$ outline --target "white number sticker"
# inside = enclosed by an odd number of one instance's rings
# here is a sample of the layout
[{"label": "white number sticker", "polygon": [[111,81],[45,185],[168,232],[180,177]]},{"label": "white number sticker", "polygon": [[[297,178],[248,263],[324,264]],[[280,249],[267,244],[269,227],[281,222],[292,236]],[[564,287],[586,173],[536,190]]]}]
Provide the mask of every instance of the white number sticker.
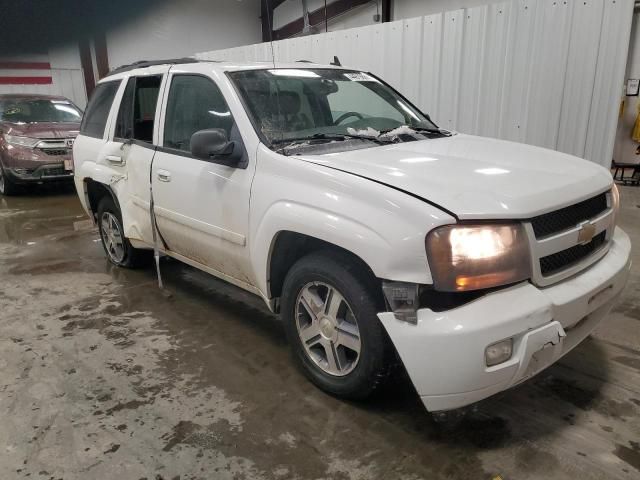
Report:
[{"label": "white number sticker", "polygon": [[348,73],[345,73],[344,76],[353,81],[375,81],[375,79],[369,75],[363,72],[352,72]]}]

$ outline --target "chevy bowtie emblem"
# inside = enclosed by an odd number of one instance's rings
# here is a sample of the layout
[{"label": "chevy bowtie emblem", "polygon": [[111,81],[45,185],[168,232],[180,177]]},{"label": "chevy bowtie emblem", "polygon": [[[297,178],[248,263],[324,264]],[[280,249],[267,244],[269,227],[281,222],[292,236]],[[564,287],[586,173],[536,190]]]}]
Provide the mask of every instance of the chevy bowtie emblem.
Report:
[{"label": "chevy bowtie emblem", "polygon": [[582,245],[589,243],[595,235],[596,231],[596,226],[588,222],[586,222],[580,225],[581,227],[578,233],[578,243]]}]

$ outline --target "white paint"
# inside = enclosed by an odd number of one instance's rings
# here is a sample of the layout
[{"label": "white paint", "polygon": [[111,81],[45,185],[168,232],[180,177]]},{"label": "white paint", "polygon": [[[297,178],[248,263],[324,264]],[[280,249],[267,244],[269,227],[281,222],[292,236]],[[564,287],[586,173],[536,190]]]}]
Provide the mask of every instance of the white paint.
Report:
[{"label": "white paint", "polygon": [[[289,231],[307,235],[346,249],[361,258],[378,278],[410,283],[433,284],[425,250],[425,237],[436,228],[461,220],[521,220],[573,204],[611,189],[612,181],[607,169],[564,154],[521,144],[460,134],[448,137],[325,154],[285,156],[262,145],[226,72],[266,67],[258,63],[249,64],[200,62],[173,66],[161,65],[113,75],[108,81],[125,81],[130,75],[165,74],[155,118],[153,143],[160,147],[169,88],[165,87],[173,73],[193,73],[207,76],[219,86],[242,137],[248,158],[248,168],[233,168],[149,148],[129,152],[128,161],[116,166],[106,160],[123,146],[113,135],[118,103],[112,105],[103,139],[79,136],[74,143],[75,179],[78,192],[83,192],[86,177],[112,184],[126,226],[135,216],[140,232],[150,229],[149,203],[136,200],[136,190],[147,188],[147,175],[139,168],[155,155],[150,174],[160,229],[170,249],[166,254],[263,297],[270,306],[270,256],[279,233]],[[432,411],[461,407],[508,388],[552,364],[578,344],[600,323],[625,285],[629,269],[630,242],[628,236],[614,225],[614,207],[590,221],[596,232],[606,231],[607,245],[558,276],[541,278],[535,267],[531,280],[493,293],[455,309],[442,312],[418,309],[416,325],[397,320],[391,311],[379,315],[426,407]],[[524,220],[532,262],[579,243],[578,228],[560,232],[546,239],[536,239],[529,221]],[[487,368],[483,360],[486,346],[508,338],[514,339],[514,357],[502,364]],[[403,42],[404,30],[424,25],[420,22],[385,24],[385,33],[392,42]],[[443,27],[443,38],[455,36],[465,12],[457,11],[442,17],[453,24]],[[442,103],[437,107],[456,121],[457,109]],[[462,42],[452,42],[447,55],[460,57]],[[144,236],[135,240],[138,247],[152,247]],[[438,358],[438,365],[429,369],[427,355]],[[275,68],[294,69],[301,64],[277,64]],[[170,174],[171,182],[157,181],[160,168],[165,178]],[[443,70],[461,68],[453,62]],[[280,43],[290,53],[292,43]],[[84,208],[88,210],[87,199],[80,195]],[[501,15],[497,10],[484,15]],[[232,241],[240,235],[245,241]]]},{"label": "white paint", "polygon": [[107,46],[110,68],[116,67],[141,60],[165,59],[189,56],[198,51],[233,47],[239,45],[245,45],[261,41],[260,0],[173,0],[160,3],[139,18],[107,33]]},{"label": "white paint", "polygon": [[[469,304],[444,312],[434,312],[428,309],[418,310],[418,324],[414,325],[397,320],[390,311],[378,315],[393,342],[416,389],[427,409],[431,411],[447,410],[466,406],[514,386],[551,365],[585,339],[601,322],[615,303],[626,283],[631,265],[629,261],[631,247],[629,237],[617,228],[610,250],[602,260],[578,276],[542,290],[527,282],[486,296]],[[514,351],[512,359],[492,367],[486,367],[483,354],[488,345],[513,337]],[[429,368],[425,367],[433,357],[445,368]]]},{"label": "white paint", "polygon": [[[367,70],[382,77],[425,111],[441,126],[470,133],[528,143],[576,155],[608,167],[612,156],[619,102],[634,2],[630,0],[594,0],[587,2],[564,2],[552,0],[511,0],[420,17],[420,21],[402,20],[274,42],[275,61],[287,62],[305,59],[326,64],[337,54],[344,65]],[[271,50],[269,44],[198,53],[199,58],[210,59],[271,61]],[[450,2],[434,2],[441,6]]]}]

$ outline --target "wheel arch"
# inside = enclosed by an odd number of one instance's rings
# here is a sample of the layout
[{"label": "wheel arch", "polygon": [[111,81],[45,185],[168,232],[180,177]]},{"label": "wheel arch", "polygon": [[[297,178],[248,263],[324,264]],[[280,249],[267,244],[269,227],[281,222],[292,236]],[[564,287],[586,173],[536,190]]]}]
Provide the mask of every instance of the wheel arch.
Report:
[{"label": "wheel arch", "polygon": [[110,196],[114,202],[117,208],[121,210],[117,196],[110,186],[90,178],[85,178],[83,181],[84,192],[86,204],[90,210],[93,221],[95,222],[99,203],[104,196]]},{"label": "wheel arch", "polygon": [[297,261],[309,254],[317,252],[326,252],[337,256],[344,262],[351,262],[356,265],[365,280],[374,288],[379,291],[381,300],[382,296],[381,283],[368,263],[354,252],[336,244],[307,234],[289,230],[280,230],[273,238],[269,251],[267,271],[267,279],[268,297],[273,298],[279,298],[282,294],[282,290],[286,276],[289,271]]}]

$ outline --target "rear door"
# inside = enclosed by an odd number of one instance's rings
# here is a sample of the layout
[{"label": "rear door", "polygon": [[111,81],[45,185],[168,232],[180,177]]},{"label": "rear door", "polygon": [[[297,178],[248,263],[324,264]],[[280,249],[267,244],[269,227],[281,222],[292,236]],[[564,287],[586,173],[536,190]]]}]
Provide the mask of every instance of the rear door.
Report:
[{"label": "rear door", "polygon": [[126,176],[121,180],[125,185],[123,195],[119,194],[120,207],[122,212],[125,235],[132,240],[137,240],[151,245],[153,241],[149,209],[150,205],[150,184],[149,175],[157,141],[156,135],[160,93],[163,87],[163,83],[168,66],[157,66],[145,69],[144,73],[131,76],[126,80],[113,129],[110,136],[104,162],[112,168],[121,170]]},{"label": "rear door", "polygon": [[219,273],[229,281],[236,280],[243,284],[252,285],[247,247],[250,189],[255,169],[255,160],[248,154],[246,163],[238,168],[195,158],[190,154],[190,138],[199,129],[222,128],[230,138],[241,138],[240,131],[223,93],[220,84],[228,93],[230,86],[223,83],[225,78],[214,81],[211,77],[195,73],[171,71],[169,80],[161,128],[162,139],[154,160],[152,175],[155,211],[159,230],[171,251]]},{"label": "rear door", "polygon": [[110,124],[110,120],[113,116],[111,112],[117,110],[117,104],[113,101],[118,99],[122,80],[118,79],[99,83],[93,92],[84,114],[79,133],[73,145],[73,154],[76,185],[78,192],[83,192],[84,188],[83,183],[85,178],[92,178],[98,181],[107,182],[110,177],[109,172],[105,171],[102,179],[96,178],[96,164],[105,158],[108,147],[107,140]]}]

